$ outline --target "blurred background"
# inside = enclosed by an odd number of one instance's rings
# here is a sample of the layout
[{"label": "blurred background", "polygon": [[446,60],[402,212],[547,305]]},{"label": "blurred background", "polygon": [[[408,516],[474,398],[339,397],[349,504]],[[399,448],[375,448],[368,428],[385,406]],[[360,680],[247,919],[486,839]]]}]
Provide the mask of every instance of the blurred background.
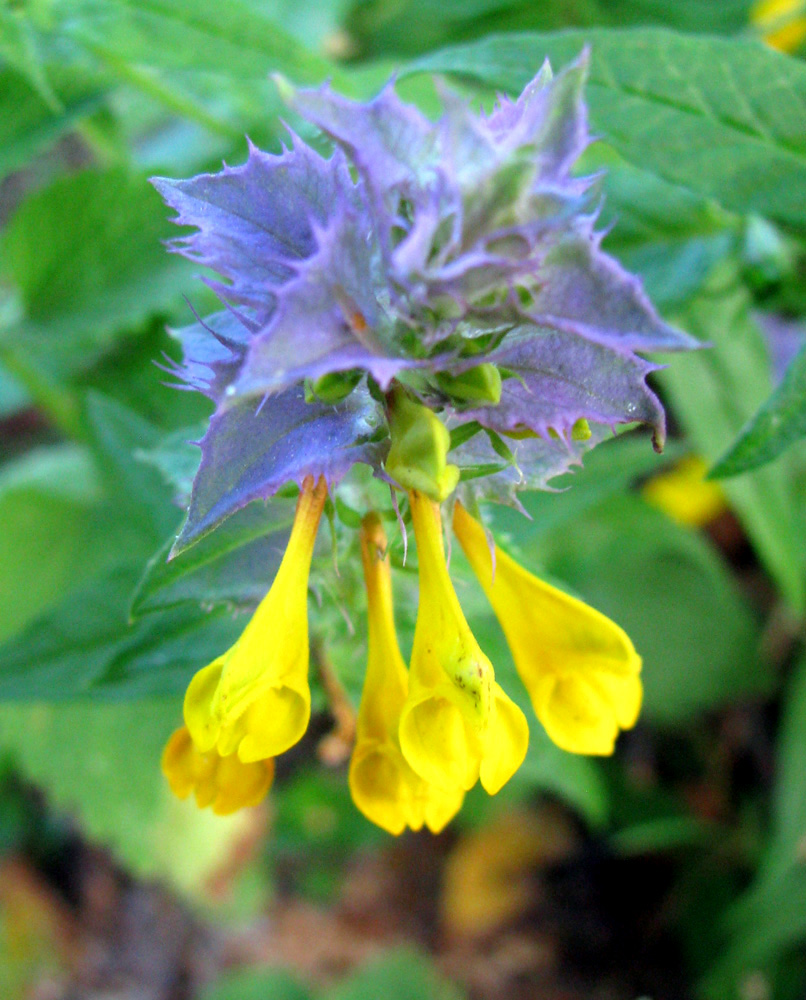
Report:
[{"label": "blurred background", "polygon": [[[475,0],[4,0],[0,13],[0,993],[10,1000],[361,1000],[380,997],[578,1000],[795,1000],[806,995],[806,529],[806,66],[806,4],[789,0]],[[246,159],[246,134],[260,147],[279,152],[286,121],[323,150],[322,140],[282,108],[270,71],[367,99],[395,72],[400,95],[437,115],[433,72],[486,108],[497,91],[518,92],[547,56],[558,69],[588,44],[594,53],[587,101],[597,137],[579,169],[602,170],[601,215],[608,250],[639,275],[664,317],[711,344],[652,377],[670,413],[670,445],[659,457],[642,431],[626,432],[599,447],[559,493],[526,496],[530,521],[505,508],[494,511],[494,529],[526,565],[593,604],[625,627],[645,661],[646,708],[611,760],[574,757],[553,747],[532,718],[529,756],[515,779],[493,800],[477,790],[444,834],[389,837],[358,814],[347,793],[346,759],[363,668],[363,599],[354,565],[332,574],[328,539],[311,614],[315,716],[306,739],[280,760],[267,804],[222,820],[172,798],[158,769],[162,744],[180,721],[182,692],[192,673],[233,641],[270,582],[289,502],[247,508],[229,521],[226,536],[164,563],[196,465],[208,401],[168,387],[156,363],[179,355],[167,331],[215,305],[191,266],[161,244],[177,232],[147,177],[182,177]],[[528,709],[502,636],[458,552],[451,569],[470,623],[504,687]],[[416,604],[416,575],[400,567],[396,575],[401,644],[409,652]]]}]

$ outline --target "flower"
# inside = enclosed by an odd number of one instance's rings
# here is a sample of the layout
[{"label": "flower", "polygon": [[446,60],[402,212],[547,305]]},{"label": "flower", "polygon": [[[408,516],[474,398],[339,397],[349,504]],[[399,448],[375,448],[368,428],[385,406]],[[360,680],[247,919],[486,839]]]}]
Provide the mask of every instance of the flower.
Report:
[{"label": "flower", "polygon": [[[591,191],[597,179],[575,175],[574,164],[590,142],[583,93],[589,58],[586,54],[554,78],[546,64],[515,101],[503,97],[491,114],[480,114],[453,94],[443,92],[443,115],[434,123],[398,98],[391,83],[370,103],[351,102],[329,89],[299,90],[280,80],[281,93],[294,110],[320,128],[334,143],[334,154],[325,159],[298,138],[278,157],[250,147],[246,163],[186,180],[152,179],[180,222],[196,230],[176,241],[173,249],[219,273],[223,280],[211,283],[228,308],[177,333],[186,357],[174,374],[217,404],[201,446],[202,460],[175,553],[193,543],[250,500],[269,497],[288,482],[323,473],[332,487],[357,461],[435,500],[449,496],[463,470],[474,472],[463,492],[513,502],[517,489],[540,488],[573,465],[617,423],[645,422],[660,449],[665,434],[663,409],[645,379],[655,367],[635,352],[690,349],[699,342],[666,324],[655,312],[638,281],[602,250]],[[462,440],[444,468],[411,463],[418,441],[439,438],[442,424]],[[407,397],[434,417],[413,419],[409,438]],[[512,444],[502,448],[501,437],[515,433]]]},{"label": "flower", "polygon": [[453,817],[462,805],[463,789],[439,787],[423,780],[411,768],[402,755],[398,735],[400,716],[408,691],[408,674],[397,643],[393,615],[391,577],[386,539],[378,514],[370,513],[363,520],[361,531],[361,551],[367,593],[369,628],[367,665],[356,729],[356,741],[350,764],[349,783],[354,802],[367,818],[391,833],[400,834],[407,826],[418,831],[424,824],[433,832],[439,832]]},{"label": "flower", "polygon": [[705,478],[708,468],[706,461],[700,455],[690,455],[683,458],[672,467],[650,478],[643,486],[641,492],[647,502],[666,513],[669,517],[681,524],[698,527],[708,524],[728,509],[725,494],[718,483]]},{"label": "flower", "polygon": [[308,575],[319,521],[327,494],[324,478],[309,477],[303,484],[288,545],[271,588],[233,648],[194,675],[184,700],[185,722],[195,746],[202,754],[214,750],[224,758],[236,752],[241,761],[250,762],[277,756],[295,744],[305,732],[310,717],[310,694],[307,675],[309,655],[307,609]]},{"label": "flower", "polygon": [[[392,83],[366,104],[350,101],[329,89],[301,90],[277,81],[286,103],[332,140],[332,154],[325,158],[294,135],[290,148],[272,156],[249,145],[246,163],[186,180],[152,179],[181,224],[193,228],[172,248],[221,276],[209,283],[225,308],[177,332],[185,358],[171,370],[186,386],[204,392],[215,404],[174,555],[193,545],[254,499],[268,500],[291,482],[302,487],[294,528],[277,578],[238,642],[193,677],[185,698],[186,752],[247,764],[273,758],[299,740],[310,718],[306,592],[315,536],[327,493],[333,495],[334,551],[344,552],[344,530],[363,523],[359,538],[368,597],[369,655],[349,779],[357,807],[386,830],[443,826],[478,779],[490,794],[498,791],[523,761],[529,740],[526,719],[502,689],[465,619],[444,562],[440,502],[494,500],[518,506],[518,490],[544,488],[622,423],[645,423],[659,451],[665,435],[665,412],[646,380],[655,367],[638,352],[688,350],[700,343],[661,320],[637,279],[601,249],[594,177],[581,177],[574,167],[590,141],[584,97],[588,52],[554,77],[547,63],[514,101],[505,97],[486,115],[443,88],[443,115],[434,122],[398,98]],[[618,729],[633,725],[641,701],[640,660],[623,632],[601,614],[541,583],[499,552],[495,578],[483,531],[456,502],[456,530],[499,615],[539,717],[557,743],[576,752],[611,753]],[[339,487],[356,462],[408,497],[419,559],[419,606],[408,675],[393,630],[390,571],[378,515],[377,497],[359,476]]]},{"label": "flower", "polygon": [[806,40],[806,3],[802,0],[758,0],[750,12],[751,22],[762,32],[765,42],[772,47],[784,52],[796,52]]},{"label": "flower", "polygon": [[174,794],[183,800],[193,792],[198,808],[210,806],[215,814],[224,816],[259,803],[269,791],[274,777],[274,761],[270,759],[243,764],[234,753],[223,757],[215,749],[202,753],[194,743],[186,726],[182,726],[174,732],[163,751],[161,763],[162,770]]},{"label": "flower", "polygon": [[414,490],[408,495],[418,551],[420,594],[410,667],[409,693],[400,720],[400,746],[407,761],[422,778],[437,786],[471,788],[479,778],[486,791],[495,795],[523,762],[528,743],[528,727],[524,715],[495,681],[493,666],[479,647],[465,619],[449,577],[444,555],[439,506]]},{"label": "flower", "polygon": [[573,753],[611,755],[619,729],[630,729],[636,722],[642,699],[641,660],[625,632],[597,610],[539,580],[495,545],[495,564],[485,530],[457,501],[453,521],[454,531],[500,622],[520,676],[530,696],[536,715],[555,744]]}]

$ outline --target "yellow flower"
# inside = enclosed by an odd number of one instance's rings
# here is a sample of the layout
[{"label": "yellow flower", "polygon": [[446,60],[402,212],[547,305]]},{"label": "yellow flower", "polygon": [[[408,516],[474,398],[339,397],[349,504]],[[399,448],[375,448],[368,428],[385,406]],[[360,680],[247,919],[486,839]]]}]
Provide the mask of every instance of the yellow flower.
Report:
[{"label": "yellow flower", "polygon": [[626,633],[604,615],[580,601],[540,581],[495,546],[495,567],[493,571],[491,548],[483,527],[457,502],[453,522],[454,531],[501,624],[520,675],[528,691],[537,716],[554,742],[563,749],[576,753],[608,755],[612,753],[619,730],[631,728],[637,720],[643,694],[640,678],[641,661]]},{"label": "yellow flower", "polygon": [[683,458],[670,469],[655,476],[645,483],[641,492],[647,502],[661,510],[678,523],[696,527],[708,524],[727,509],[725,496],[718,483],[706,480],[707,464],[701,456],[691,455]]},{"label": "yellow flower", "polygon": [[478,779],[491,795],[498,791],[522,763],[528,744],[528,728],[524,715],[495,682],[493,667],[479,647],[466,622],[448,574],[444,556],[439,506],[414,490],[409,496],[418,553],[420,593],[409,678],[409,694],[400,719],[400,743],[404,756],[415,771],[428,782],[440,786],[470,789]]},{"label": "yellow flower", "polygon": [[767,44],[783,52],[796,52],[806,40],[806,2],[802,0],[759,0],[752,9],[750,16],[752,23],[760,29]]},{"label": "yellow flower", "polygon": [[408,674],[397,642],[393,614],[391,576],[385,536],[379,517],[370,513],[363,520],[361,532],[362,559],[368,599],[368,661],[356,728],[356,740],[349,771],[349,784],[354,803],[367,818],[392,834],[399,835],[407,826],[418,831],[424,824],[436,834],[451,820],[461,806],[465,794],[460,788],[444,789],[427,783],[412,770],[401,753],[397,729],[408,689]]},{"label": "yellow flower", "polygon": [[184,703],[184,719],[195,745],[203,754],[214,749],[224,758],[234,753],[245,763],[277,756],[296,743],[306,731],[310,715],[310,693],[307,676],[309,652],[307,610],[307,591],[309,571],[318,525],[327,494],[326,482],[321,476],[315,486],[310,475],[303,484],[288,545],[274,582],[238,641],[229,651],[198,672],[189,684]]},{"label": "yellow flower", "polygon": [[210,806],[215,814],[223,816],[260,802],[268,792],[274,776],[274,763],[272,759],[244,764],[235,754],[223,757],[213,750],[203,753],[194,745],[187,727],[182,726],[173,733],[163,752],[161,766],[172,790],[176,796],[184,800],[193,792],[199,809]]}]

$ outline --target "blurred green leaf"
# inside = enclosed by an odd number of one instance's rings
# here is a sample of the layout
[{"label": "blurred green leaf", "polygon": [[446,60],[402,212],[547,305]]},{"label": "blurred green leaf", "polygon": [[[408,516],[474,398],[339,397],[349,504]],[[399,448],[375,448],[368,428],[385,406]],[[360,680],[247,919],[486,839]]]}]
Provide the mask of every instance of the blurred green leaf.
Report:
[{"label": "blurred green leaf", "polygon": [[[95,453],[99,473],[105,484],[117,519],[126,526],[129,533],[136,532],[142,540],[142,546],[152,550],[172,530],[176,528],[181,518],[180,512],[172,505],[170,491],[157,470],[140,458],[142,452],[156,445],[160,435],[153,426],[124,406],[92,391],[86,398],[86,416],[89,427],[90,441]],[[132,551],[130,544],[127,555],[135,560],[140,553]]]},{"label": "blurred green leaf", "polygon": [[62,74],[64,81],[60,88],[60,105],[56,109],[20,74],[8,68],[1,68],[0,73],[0,91],[2,98],[3,113],[0,117],[0,180],[14,170],[22,168],[37,154],[57,140],[78,122],[92,114],[102,105],[105,89],[94,80],[74,74]]},{"label": "blurred green leaf", "polygon": [[63,593],[66,587],[82,577],[86,560],[85,550],[90,530],[90,509],[98,502],[100,491],[96,475],[87,451],[72,445],[58,445],[33,450],[6,464],[0,474],[0,643],[19,630]]},{"label": "blurred green leaf", "polygon": [[185,605],[129,624],[130,600],[150,554],[178,524],[181,513],[170,503],[170,492],[157,470],[137,459],[138,450],[153,446],[159,438],[154,428],[121,405],[92,393],[87,400],[87,422],[100,480],[105,488],[105,501],[94,511],[83,557],[97,574],[75,587],[76,581],[65,580],[64,599],[0,649],[0,698],[28,700],[61,700],[94,694],[109,698],[125,698],[179,691],[194,672],[230,646],[243,626],[220,609],[207,613],[197,605]]},{"label": "blurred green leaf", "polygon": [[684,450],[678,442],[670,441],[662,456],[654,452],[648,434],[641,432],[635,434],[625,434],[604,442],[585,456],[584,466],[553,480],[552,484],[559,492],[534,491],[522,494],[522,502],[528,517],[510,507],[492,506],[489,513],[496,537],[502,539],[508,533],[523,549],[531,542],[572,522],[609,497],[624,492],[634,480],[659,472],[683,454]]},{"label": "blurred green leaf", "polygon": [[[614,157],[590,156],[594,169],[603,167],[606,172],[602,182],[604,204],[599,223],[608,231],[603,247],[616,256],[629,271],[639,274],[653,303],[662,310],[677,306],[698,290],[715,263],[735,247],[739,231],[738,220],[724,211],[714,202],[621,161],[611,162]],[[603,148],[598,144],[592,147],[591,154]]]},{"label": "blurred green leaf", "polygon": [[327,61],[306,49],[267,15],[262,4],[248,0],[228,0],[227,4],[212,0],[194,0],[193,4],[181,0],[57,0],[53,7],[60,20],[60,30],[98,55],[107,53],[130,64],[218,73],[226,75],[264,78],[270,71],[280,71],[297,81],[315,81],[325,78],[333,69]]},{"label": "blurred green leaf", "polygon": [[25,317],[20,324],[2,332],[2,350],[19,352],[55,375],[85,369],[116,340],[135,329],[149,316],[178,301],[190,271],[175,255],[167,254],[161,240],[173,235],[163,204],[144,177],[117,168],[105,171],[88,170],[62,178],[26,199],[11,219],[0,243],[7,277],[19,291]]},{"label": "blurred green leaf", "polygon": [[482,37],[493,32],[546,31],[572,27],[603,25],[622,27],[654,24],[665,25],[679,30],[715,34],[740,32],[746,25],[752,0],[601,0],[535,3],[530,0],[465,0],[460,4],[447,4],[439,0],[380,0],[380,2],[357,4],[349,24],[350,31],[356,35],[362,52],[373,54],[390,53],[412,55],[452,42]]},{"label": "blurred green leaf", "polygon": [[461,1000],[462,992],[453,984],[439,976],[430,960],[420,953],[409,950],[388,953],[368,963],[357,973],[345,982],[325,993],[326,1000],[373,1000],[386,995],[392,995],[398,1000]]},{"label": "blurred green leaf", "polygon": [[[773,385],[769,351],[751,315],[751,298],[739,279],[737,266],[728,260],[713,273],[699,294],[675,317],[679,325],[711,345],[708,349],[680,357],[656,376],[668,394],[673,410],[692,444],[710,463],[723,454],[749,419],[770,395]],[[741,520],[763,564],[775,580],[789,604],[796,610],[804,608],[804,574],[806,539],[802,530],[806,507],[793,464],[786,459],[798,457],[792,451],[788,457],[742,477],[721,482],[730,506]]]},{"label": "blurred green leaf", "polygon": [[645,692],[643,717],[661,722],[684,722],[697,712],[768,689],[770,677],[757,658],[759,632],[750,609],[741,596],[715,550],[698,534],[678,525],[634,495],[623,495],[609,500],[571,525],[565,525],[530,550],[529,566],[537,570],[538,561],[626,630],[644,661],[643,676]]},{"label": "blurred green leaf", "polygon": [[314,1000],[314,994],[289,973],[281,969],[250,969],[229,974],[203,989],[198,1000]]},{"label": "blurred green leaf", "polygon": [[662,29],[593,29],[543,34],[500,35],[430,54],[407,67],[405,72],[448,72],[518,94],[548,55],[556,71],[578,56],[586,44],[592,47],[591,75],[587,89],[592,128],[628,161],[744,214],[752,210],[800,227],[806,225],[806,135],[802,127],[806,88],[806,66],[755,42],[689,36]]},{"label": "blurred green leaf", "polygon": [[742,474],[772,461],[790,446],[806,435],[806,346],[790,365],[781,383],[748,424],[728,451],[715,465],[710,473],[710,478],[725,478]]},{"label": "blurred green leaf", "polygon": [[[243,816],[222,818],[197,809],[192,801],[180,802],[172,796],[159,768],[163,745],[182,719],[179,698],[120,705],[0,705],[0,748],[12,752],[21,772],[44,791],[52,808],[74,812],[87,836],[112,850],[131,872],[141,877],[162,876],[185,890],[199,890],[216,867],[224,865],[234,834],[243,829]],[[178,853],[175,846],[181,842],[184,848]]]},{"label": "blurred green leaf", "polygon": [[37,33],[23,11],[14,9],[9,5],[4,5],[0,10],[0,57],[26,77],[45,103],[54,111],[60,110],[60,103],[46,74],[37,45]]}]

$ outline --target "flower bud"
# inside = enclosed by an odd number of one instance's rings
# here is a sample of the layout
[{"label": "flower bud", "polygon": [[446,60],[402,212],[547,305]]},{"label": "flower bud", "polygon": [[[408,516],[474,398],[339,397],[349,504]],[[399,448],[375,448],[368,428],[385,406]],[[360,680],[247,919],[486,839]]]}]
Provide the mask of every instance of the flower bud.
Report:
[{"label": "flower bud", "polygon": [[444,372],[437,373],[435,378],[439,388],[457,404],[496,405],[500,402],[502,383],[500,373],[494,364],[486,362],[457,375]]},{"label": "flower bud", "polygon": [[353,390],[361,379],[362,375],[361,371],[353,370],[354,371],[328,373],[315,380],[308,379],[305,383],[305,394],[306,402],[317,400],[326,404],[337,404],[347,397]]},{"label": "flower bud", "polygon": [[436,502],[442,501],[454,491],[459,479],[459,471],[456,466],[447,463],[446,457],[450,447],[450,435],[446,427],[430,409],[410,399],[402,390],[397,390],[392,397],[389,414],[391,445],[385,464],[385,469],[389,476],[406,489],[418,491]]}]

